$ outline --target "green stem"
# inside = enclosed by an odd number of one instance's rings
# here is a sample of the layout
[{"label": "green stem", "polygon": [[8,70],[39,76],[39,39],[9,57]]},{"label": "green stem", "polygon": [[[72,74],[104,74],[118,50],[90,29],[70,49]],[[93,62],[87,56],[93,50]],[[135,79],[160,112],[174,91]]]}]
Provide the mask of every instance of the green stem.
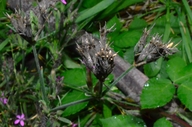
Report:
[{"label": "green stem", "polygon": [[133,65],[124,72],[111,84],[110,85],[108,90],[107,88],[104,92],[103,90],[102,96],[103,96],[114,86],[124,77],[125,77],[132,68],[134,68],[134,65]]},{"label": "green stem", "polygon": [[43,71],[44,70],[40,69],[40,66],[38,56],[35,45],[32,46],[32,47],[35,60],[38,73],[39,74],[40,82],[41,89],[42,95],[43,100],[47,103],[45,104],[48,104],[48,99],[46,95],[44,81],[43,75]]},{"label": "green stem", "polygon": [[54,111],[63,109],[73,105],[77,104],[88,101],[94,98],[91,98],[93,97],[89,98],[88,98],[80,100],[66,104],[59,106],[50,110],[50,112],[53,112]]}]

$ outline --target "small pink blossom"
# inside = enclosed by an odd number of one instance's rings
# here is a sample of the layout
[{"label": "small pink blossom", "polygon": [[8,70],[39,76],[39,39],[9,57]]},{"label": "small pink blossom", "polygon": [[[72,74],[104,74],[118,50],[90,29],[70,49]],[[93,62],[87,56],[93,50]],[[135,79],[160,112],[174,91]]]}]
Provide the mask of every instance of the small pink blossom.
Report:
[{"label": "small pink blossom", "polygon": [[8,99],[4,97],[4,93],[3,92],[0,99],[0,103],[1,101],[5,106],[8,102]]},{"label": "small pink blossom", "polygon": [[64,4],[67,4],[66,0],[62,0],[60,1]]},{"label": "small pink blossom", "polygon": [[15,125],[20,123],[21,126],[24,126],[24,122],[25,118],[24,114],[20,114],[22,115],[18,115],[16,116],[17,118],[14,122]]},{"label": "small pink blossom", "polygon": [[78,124],[74,123],[73,124],[72,122],[71,127],[78,127]]}]

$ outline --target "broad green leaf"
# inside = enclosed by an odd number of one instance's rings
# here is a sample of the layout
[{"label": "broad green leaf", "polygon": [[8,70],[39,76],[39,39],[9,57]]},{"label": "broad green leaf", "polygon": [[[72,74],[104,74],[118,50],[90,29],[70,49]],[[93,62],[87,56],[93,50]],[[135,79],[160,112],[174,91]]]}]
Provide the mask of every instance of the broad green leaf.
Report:
[{"label": "broad green leaf", "polygon": [[170,121],[169,121],[164,117],[159,119],[154,123],[153,127],[173,127],[173,126]]},{"label": "broad green leaf", "polygon": [[103,104],[103,114],[104,118],[107,118],[112,116],[112,111],[111,106],[110,108],[107,104]]},{"label": "broad green leaf", "polygon": [[[86,97],[84,92],[82,92],[78,91],[74,90],[70,92],[61,99],[62,106],[64,104],[66,104],[72,102],[73,102],[84,99],[88,98],[87,95]],[[76,104],[68,107],[64,110],[63,115],[64,116],[68,116],[76,113],[83,109],[87,106],[88,102],[81,102],[83,103]]]},{"label": "broad green leaf", "polygon": [[192,80],[191,80],[189,81],[188,81],[180,85],[177,92],[178,97],[181,101],[188,109],[192,111]]},{"label": "broad green leaf", "polygon": [[131,65],[134,61],[134,47],[130,47],[132,48],[128,48],[124,54],[123,56],[124,60],[128,61]]},{"label": "broad green leaf", "polygon": [[147,76],[150,77],[156,76],[159,72],[161,68],[161,65],[163,61],[163,58],[162,57],[157,60],[157,61],[149,63],[149,64],[144,65],[144,71]]},{"label": "broad green leaf", "polygon": [[101,123],[102,123],[102,127],[142,127],[146,126],[144,122],[142,122],[144,121],[136,117],[129,115],[117,115],[119,116],[115,116],[104,119],[100,119]]},{"label": "broad green leaf", "polygon": [[178,72],[186,66],[186,64],[182,58],[180,57],[175,57],[171,59],[167,62],[167,65],[166,70],[168,75],[170,79],[174,82],[179,78]]},{"label": "broad green leaf", "polygon": [[77,87],[81,86],[86,85],[86,74],[84,70],[82,69],[74,69],[70,70],[67,70],[62,73],[62,76],[64,76],[64,83],[74,86],[78,86]]},{"label": "broad green leaf", "polygon": [[78,23],[86,19],[87,18],[88,18],[98,13],[99,12],[100,12],[105,9],[115,1],[113,0],[104,0],[102,1],[96,5],[91,8],[90,8],[86,10],[82,12],[84,13],[80,13],[79,17],[77,17],[76,22],[77,23]]},{"label": "broad green leaf", "polygon": [[175,83],[180,84],[190,79],[192,79],[192,63],[189,64],[181,70],[178,72],[178,76],[176,80],[175,78]]},{"label": "broad green leaf", "polygon": [[134,30],[130,30],[132,31],[126,31],[121,33],[113,39],[114,43],[114,45],[120,48],[125,48],[134,46],[138,41],[142,33],[138,31]]},{"label": "broad green leaf", "polygon": [[136,30],[142,33],[144,29],[147,25],[147,22],[145,20],[138,18],[134,18],[134,19],[130,24],[129,29],[132,30]]},{"label": "broad green leaf", "polygon": [[165,79],[169,78],[169,77],[166,70],[167,65],[167,61],[163,61],[161,67],[160,71],[156,77],[160,78],[164,78]]},{"label": "broad green leaf", "polygon": [[145,85],[142,91],[141,98],[141,105],[142,109],[153,108],[157,108],[161,106],[163,106],[169,102],[172,98],[175,93],[175,88],[173,84],[168,80],[167,79],[163,79],[153,78],[154,79],[150,79]]},{"label": "broad green leaf", "polygon": [[165,31],[166,17],[166,15],[164,15],[160,17],[155,21],[155,24],[153,28],[150,33],[150,35],[153,35],[158,33],[159,35],[163,35]]},{"label": "broad green leaf", "polygon": [[112,41],[113,43],[113,40],[119,33],[122,28],[123,24],[124,23],[120,22],[119,18],[116,16],[115,16],[109,20],[106,25],[107,25],[108,30],[109,29],[113,26],[114,26],[111,32],[108,33],[107,36],[111,43]]},{"label": "broad green leaf", "polygon": [[[120,31],[123,25],[122,21],[121,23],[119,19],[116,15],[114,17],[110,19],[107,23],[107,28],[111,28],[114,24],[115,26],[114,27],[115,31]],[[110,33],[109,32],[109,34],[110,34]]]},{"label": "broad green leaf", "polygon": [[65,66],[65,67],[70,68],[83,68],[80,66],[81,65],[75,62],[66,54],[64,54],[64,58],[63,62]]}]

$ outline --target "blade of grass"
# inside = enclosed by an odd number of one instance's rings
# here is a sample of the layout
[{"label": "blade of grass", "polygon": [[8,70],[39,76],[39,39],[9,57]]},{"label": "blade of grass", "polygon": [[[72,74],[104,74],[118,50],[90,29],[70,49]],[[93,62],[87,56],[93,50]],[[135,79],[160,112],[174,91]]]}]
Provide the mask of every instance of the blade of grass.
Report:
[{"label": "blade of grass", "polygon": [[0,50],[1,52],[3,48],[4,50],[4,48],[8,43],[10,39],[11,38],[7,38],[7,39],[0,43]]},{"label": "blade of grass", "polygon": [[43,75],[43,69],[40,68],[40,66],[38,56],[35,45],[32,46],[34,56],[37,69],[39,76],[40,84],[42,95],[43,100],[47,103],[45,104],[48,104],[48,99],[46,95],[45,88],[44,80]]},{"label": "blade of grass", "polygon": [[171,7],[167,6],[166,19],[165,30],[163,38],[163,42],[167,42],[169,38],[171,30],[170,21],[170,16],[171,18],[170,12],[170,8]]},{"label": "blade of grass", "polygon": [[73,105],[77,104],[88,101],[94,98],[91,97],[89,98],[88,98],[80,100],[66,104],[56,107],[50,110],[50,112],[53,112],[54,111],[63,109]]},{"label": "blade of grass", "polygon": [[187,26],[186,23],[185,14],[183,11],[182,13],[178,12],[179,16],[178,18],[178,22],[180,26],[180,29],[182,37],[183,47],[184,48],[183,55],[185,52],[188,59],[188,60],[191,64],[192,60],[192,42],[190,36],[189,29],[185,26]]},{"label": "blade of grass", "polygon": [[192,30],[192,25],[191,27],[192,21],[192,12],[187,0],[182,0],[184,6],[187,13],[186,15],[189,19],[188,18],[189,23],[188,27],[190,27],[191,32]]},{"label": "blade of grass", "polygon": [[90,17],[98,13],[99,12],[100,12],[105,9],[115,1],[116,0],[104,0],[102,1],[96,5],[91,8],[90,8],[86,10],[82,13],[81,12],[78,18],[77,18],[75,22],[78,23],[88,18],[89,17]]},{"label": "blade of grass", "polygon": [[117,1],[117,0],[111,4],[99,17],[99,19],[107,18],[105,17],[108,16],[112,15],[117,12],[123,9],[124,9],[129,6],[143,1],[144,0],[123,0]]},{"label": "blade of grass", "polygon": [[128,73],[134,66],[133,65],[124,72],[112,83],[110,85],[106,90],[102,92],[103,97],[112,87],[116,85],[119,81],[120,80],[128,74]]},{"label": "blade of grass", "polygon": [[187,0],[182,0],[184,6],[187,12],[187,14],[192,22],[192,12]]}]

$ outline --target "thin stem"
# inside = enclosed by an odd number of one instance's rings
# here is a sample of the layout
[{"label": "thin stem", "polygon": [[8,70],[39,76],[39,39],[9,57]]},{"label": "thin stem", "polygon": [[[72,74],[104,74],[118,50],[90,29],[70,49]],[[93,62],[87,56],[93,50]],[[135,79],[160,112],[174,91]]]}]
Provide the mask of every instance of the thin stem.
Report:
[{"label": "thin stem", "polygon": [[125,77],[132,68],[134,68],[134,65],[133,65],[124,72],[111,84],[110,84],[109,88],[108,86],[106,90],[102,92],[102,96],[103,96],[114,86],[124,77]]},{"label": "thin stem", "polygon": [[89,98],[88,98],[80,100],[66,104],[59,106],[50,110],[50,112],[53,112],[54,111],[63,109],[73,105],[77,104],[88,101],[94,98],[91,98],[93,97]]},{"label": "thin stem", "polygon": [[40,67],[38,56],[35,45],[32,46],[32,47],[35,60],[38,73],[39,74],[40,82],[41,89],[42,95],[43,100],[48,104],[48,99],[46,95],[44,81],[43,75],[43,71]]},{"label": "thin stem", "polygon": [[89,88],[90,92],[92,92],[93,86],[91,77],[91,73],[90,69],[87,68],[86,70],[87,82],[86,80],[87,84],[88,88]]}]

